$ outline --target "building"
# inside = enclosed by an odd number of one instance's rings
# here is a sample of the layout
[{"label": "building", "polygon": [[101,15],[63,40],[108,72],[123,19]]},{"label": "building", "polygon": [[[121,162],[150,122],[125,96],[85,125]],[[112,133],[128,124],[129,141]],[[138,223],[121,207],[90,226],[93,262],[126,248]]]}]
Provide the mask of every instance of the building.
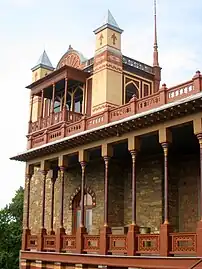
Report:
[{"label": "building", "polygon": [[22,249],[20,259],[21,269],[45,268],[49,269],[80,268],[84,267],[95,268],[104,266],[115,267],[154,268],[202,268],[201,258],[202,254],[202,123],[202,77],[199,70],[186,82],[168,89],[164,83],[161,87],[161,69],[159,65],[155,15],[155,31],[153,61],[152,67],[121,54],[121,36],[122,32],[109,10],[104,24],[94,31],[96,40],[94,57],[88,60],[79,52],[70,47],[58,63],[57,68],[53,67],[45,51],[32,71],[32,84],[27,87],[30,91],[30,115],[27,150],[10,159],[26,162],[26,176]]}]

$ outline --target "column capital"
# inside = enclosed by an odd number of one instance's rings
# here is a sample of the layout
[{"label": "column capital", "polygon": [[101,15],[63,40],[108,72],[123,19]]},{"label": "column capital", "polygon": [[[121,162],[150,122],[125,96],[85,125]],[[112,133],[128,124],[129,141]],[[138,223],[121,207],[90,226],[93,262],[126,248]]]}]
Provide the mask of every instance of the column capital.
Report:
[{"label": "column capital", "polygon": [[138,150],[134,149],[133,150],[129,150],[130,154],[131,154],[132,158],[136,157],[138,153]]},{"label": "column capital", "polygon": [[109,161],[111,158],[111,156],[103,156],[104,162],[109,162]]},{"label": "column capital", "polygon": [[202,133],[197,134],[196,136],[199,141],[200,147],[202,147]]},{"label": "column capital", "polygon": [[81,161],[80,163],[81,167],[86,167],[87,163],[86,161]]},{"label": "column capital", "polygon": [[164,155],[167,156],[168,155],[168,151],[169,143],[167,142],[163,142],[162,144],[161,142],[162,149],[163,147]]}]

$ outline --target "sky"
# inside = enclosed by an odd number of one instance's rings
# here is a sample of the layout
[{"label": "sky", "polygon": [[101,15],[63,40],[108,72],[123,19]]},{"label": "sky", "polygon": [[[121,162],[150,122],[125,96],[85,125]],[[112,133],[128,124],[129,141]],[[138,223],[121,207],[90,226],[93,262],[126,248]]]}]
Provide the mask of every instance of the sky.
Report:
[{"label": "sky", "polygon": [[[1,101],[0,110],[1,120],[0,143],[0,165],[1,169],[0,182],[0,208],[10,202],[16,191],[20,186],[24,186],[25,174],[25,164],[9,160],[10,157],[26,149],[26,136],[28,128],[29,90],[24,87],[31,83],[31,69],[36,63],[41,53],[45,48],[52,63],[55,67],[61,57],[67,50],[70,43],[74,49],[81,51],[87,59],[94,55],[95,43],[95,37],[93,31],[102,24],[103,19],[109,8],[119,25],[124,31],[122,35],[122,53],[125,55],[148,64],[152,64],[153,40],[153,0],[103,0],[99,1],[91,0],[42,0],[0,0],[0,83]],[[159,62],[162,68],[162,84],[166,83],[168,87],[190,80],[197,70],[202,70],[202,55],[201,51],[202,43],[202,0],[157,0],[158,43],[159,47]]]}]

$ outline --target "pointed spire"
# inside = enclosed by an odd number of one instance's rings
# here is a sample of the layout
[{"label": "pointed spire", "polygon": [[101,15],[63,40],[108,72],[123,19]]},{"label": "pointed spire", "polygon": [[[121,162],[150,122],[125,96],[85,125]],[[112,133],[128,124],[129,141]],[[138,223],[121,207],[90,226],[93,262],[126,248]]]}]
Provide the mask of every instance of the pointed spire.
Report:
[{"label": "pointed spire", "polygon": [[156,6],[156,0],[154,0],[154,45],[153,60],[153,66],[159,66],[158,57],[158,50],[157,35],[157,21]]},{"label": "pointed spire", "polygon": [[33,71],[40,67],[43,67],[52,71],[53,69],[54,71],[54,67],[53,67],[51,62],[45,50],[44,50],[42,54],[37,62],[37,64],[32,68],[32,72]]},{"label": "pointed spire", "polygon": [[102,26],[96,29],[94,32],[96,34],[101,31],[105,29],[105,28],[109,28],[118,32],[121,33],[124,31],[121,29],[120,28],[112,14],[108,8],[108,10],[107,15],[105,16]]},{"label": "pointed spire", "polygon": [[119,27],[116,21],[111,13],[109,9],[108,10],[107,15],[105,17],[103,23],[103,25],[107,24],[111,26],[119,28]]}]

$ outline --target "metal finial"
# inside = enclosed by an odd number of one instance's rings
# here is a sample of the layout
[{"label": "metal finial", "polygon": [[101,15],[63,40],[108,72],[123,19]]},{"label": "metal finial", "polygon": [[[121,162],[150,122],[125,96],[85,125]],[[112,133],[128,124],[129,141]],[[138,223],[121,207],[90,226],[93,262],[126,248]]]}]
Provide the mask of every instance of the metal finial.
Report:
[{"label": "metal finial", "polygon": [[157,11],[156,5],[157,7],[156,2],[156,0],[154,0],[154,50],[153,61],[153,65],[155,66],[159,66],[158,59],[158,50],[157,35],[157,17],[156,13],[157,15],[156,9]]}]

